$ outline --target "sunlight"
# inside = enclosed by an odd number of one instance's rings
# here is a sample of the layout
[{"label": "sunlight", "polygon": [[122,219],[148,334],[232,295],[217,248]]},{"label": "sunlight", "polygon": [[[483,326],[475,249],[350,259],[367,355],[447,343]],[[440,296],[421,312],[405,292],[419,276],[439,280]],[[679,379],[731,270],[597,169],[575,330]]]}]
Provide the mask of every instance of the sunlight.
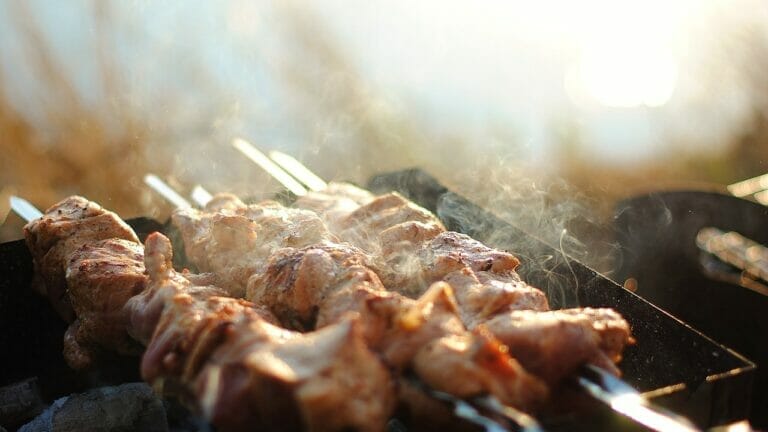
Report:
[{"label": "sunlight", "polygon": [[575,81],[569,84],[579,87],[567,89],[573,94],[574,90],[604,106],[613,107],[633,107],[640,106],[657,107],[666,104],[672,96],[677,82],[678,66],[674,52],[675,32],[682,24],[683,16],[680,12],[683,8],[683,2],[648,1],[644,2],[612,1],[594,1],[585,3],[578,13],[576,32],[578,43],[578,61],[575,67]]}]

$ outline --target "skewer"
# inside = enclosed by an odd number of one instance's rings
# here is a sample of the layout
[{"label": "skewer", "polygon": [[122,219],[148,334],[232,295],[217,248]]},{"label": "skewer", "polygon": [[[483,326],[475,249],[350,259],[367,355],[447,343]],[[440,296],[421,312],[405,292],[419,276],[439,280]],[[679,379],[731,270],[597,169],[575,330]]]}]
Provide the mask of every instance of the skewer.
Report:
[{"label": "skewer", "polygon": [[[638,392],[627,383],[605,371],[592,365],[587,365],[576,379],[577,384],[599,401],[606,404],[617,412],[630,418],[647,427],[660,432],[686,432],[699,430],[685,418],[654,406]],[[510,407],[505,406],[495,398],[488,396],[484,402],[484,407],[495,413],[504,417],[523,427],[528,424],[538,425],[533,418]],[[297,172],[308,172],[315,176],[309,169],[294,158],[288,156],[291,161],[287,166],[283,165],[290,173],[298,178]],[[272,157],[278,152],[271,152]]]},{"label": "skewer", "polygon": [[204,187],[200,185],[196,185],[193,189],[191,196],[192,200],[201,208],[205,207],[211,200],[213,197],[211,193],[207,191]]},{"label": "skewer", "polygon": [[303,186],[290,175],[283,170],[259,150],[245,140],[240,138],[235,138],[232,143],[234,147],[258,165],[295,195],[300,196],[306,195],[307,189]]},{"label": "skewer", "polygon": [[177,208],[184,208],[193,207],[190,203],[156,175],[150,173],[144,176],[144,182]]},{"label": "skewer", "polygon": [[[764,174],[759,176],[741,181],[727,186],[728,191],[733,195],[737,197],[745,197],[750,195],[754,195],[768,189],[768,174]],[[762,200],[761,203],[765,204]]]},{"label": "skewer", "polygon": [[614,410],[653,430],[663,432],[693,432],[700,430],[683,417],[661,408],[653,405],[637,391],[622,380],[599,368],[588,364],[577,379],[580,386],[596,399],[608,405]]},{"label": "skewer", "polygon": [[[476,407],[464,400],[443,392],[430,388],[420,380],[409,376],[408,381],[409,383],[434,399],[451,405],[455,416],[483,428],[485,432],[504,432],[508,430],[505,426],[494,420],[487,417],[480,413]],[[541,432],[542,430],[534,419],[533,422],[528,424],[518,424],[520,432]],[[492,408],[488,411],[494,411]]]},{"label": "skewer", "polygon": [[9,199],[11,209],[18,215],[27,222],[30,222],[43,216],[43,213],[32,204],[28,201],[22,198],[15,196],[11,196]]},{"label": "skewer", "polygon": [[768,289],[765,285],[768,281],[768,248],[736,232],[727,232],[711,227],[705,227],[700,230],[696,237],[697,246],[704,252],[712,255],[721,261],[759,280],[763,283],[750,283],[745,286],[764,295],[768,295]]},{"label": "skewer", "polygon": [[291,156],[287,154],[277,151],[269,151],[269,157],[287,172],[309,188],[311,191],[319,191],[325,189],[327,186],[327,182],[315,174],[299,161]]}]

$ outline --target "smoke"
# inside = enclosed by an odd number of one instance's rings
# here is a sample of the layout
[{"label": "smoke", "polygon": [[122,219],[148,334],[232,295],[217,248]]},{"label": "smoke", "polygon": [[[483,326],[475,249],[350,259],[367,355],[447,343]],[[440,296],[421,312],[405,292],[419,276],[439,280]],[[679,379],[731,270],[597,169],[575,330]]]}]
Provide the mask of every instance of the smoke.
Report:
[{"label": "smoke", "polygon": [[617,248],[611,235],[609,223],[597,213],[594,201],[552,173],[509,161],[478,164],[473,173],[465,173],[451,179],[452,188],[457,194],[448,193],[439,201],[437,211],[440,219],[448,221],[451,228],[468,233],[487,244],[514,253],[521,260],[520,273],[524,279],[546,292],[554,306],[558,307],[577,304],[578,281],[569,260],[573,259],[600,269],[609,269]]}]

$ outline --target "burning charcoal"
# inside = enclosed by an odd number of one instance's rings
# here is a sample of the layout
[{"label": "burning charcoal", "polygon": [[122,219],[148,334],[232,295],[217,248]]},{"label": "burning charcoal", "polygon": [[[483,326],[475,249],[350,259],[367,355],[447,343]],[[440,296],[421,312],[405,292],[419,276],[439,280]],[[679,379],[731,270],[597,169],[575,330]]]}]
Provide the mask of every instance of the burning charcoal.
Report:
[{"label": "burning charcoal", "polygon": [[41,397],[36,378],[31,378],[20,382],[5,386],[0,389],[0,424],[12,428],[37,415],[44,409],[45,405]]},{"label": "burning charcoal", "polygon": [[76,394],[56,400],[49,408],[32,421],[21,428],[20,432],[56,431],[64,432],[85,430],[117,432],[142,431],[165,432],[169,430],[162,401],[156,396],[148,385],[141,383],[130,383],[112,387],[104,387],[93,389],[81,394]]}]

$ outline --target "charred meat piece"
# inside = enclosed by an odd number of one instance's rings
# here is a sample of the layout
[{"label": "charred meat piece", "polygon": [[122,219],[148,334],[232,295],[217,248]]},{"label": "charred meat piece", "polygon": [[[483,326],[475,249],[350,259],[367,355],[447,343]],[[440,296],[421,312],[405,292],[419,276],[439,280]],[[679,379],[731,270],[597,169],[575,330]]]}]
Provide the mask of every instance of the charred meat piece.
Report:
[{"label": "charred meat piece", "polygon": [[49,208],[42,217],[27,224],[24,228],[25,240],[33,258],[36,279],[35,288],[49,299],[55,309],[66,321],[71,322],[75,318],[67,291],[65,276],[68,263],[73,252],[85,244],[108,239],[121,239],[138,243],[138,238],[131,228],[114,213],[104,209],[99,205],[79,196],[71,196]]},{"label": "charred meat piece", "polygon": [[247,298],[256,303],[268,306],[286,326],[299,330],[308,330],[314,328],[318,312],[327,297],[344,285],[367,285],[374,291],[384,291],[378,278],[368,267],[370,260],[363,252],[349,244],[330,244],[316,245],[300,249],[286,248],[277,251],[272,257],[262,273],[254,274],[248,284]]},{"label": "charred meat piece", "polygon": [[425,382],[434,384],[435,388],[460,397],[469,397],[487,393],[492,394],[514,406],[530,412],[535,410],[547,396],[548,388],[543,382],[526,372],[515,359],[509,356],[505,346],[488,333],[479,328],[472,332],[436,339],[428,343],[417,355],[414,362],[414,369]]},{"label": "charred meat piece", "polygon": [[454,288],[464,322],[470,328],[498,313],[510,310],[528,309],[548,310],[548,302],[543,292],[524,283],[515,270],[520,261],[509,253],[490,248],[465,235],[454,232],[442,232],[410,247],[384,249],[389,253],[382,257],[381,274],[384,284],[412,296],[423,292],[432,282],[443,281],[450,283]]},{"label": "charred meat piece", "polygon": [[197,400],[201,401],[203,414],[223,430],[254,430],[260,426],[272,430],[343,430],[382,431],[394,408],[394,388],[387,370],[366,346],[356,321],[346,320],[311,333],[301,334],[278,328],[252,316],[245,316],[232,326],[224,340],[196,379],[194,388]]}]

